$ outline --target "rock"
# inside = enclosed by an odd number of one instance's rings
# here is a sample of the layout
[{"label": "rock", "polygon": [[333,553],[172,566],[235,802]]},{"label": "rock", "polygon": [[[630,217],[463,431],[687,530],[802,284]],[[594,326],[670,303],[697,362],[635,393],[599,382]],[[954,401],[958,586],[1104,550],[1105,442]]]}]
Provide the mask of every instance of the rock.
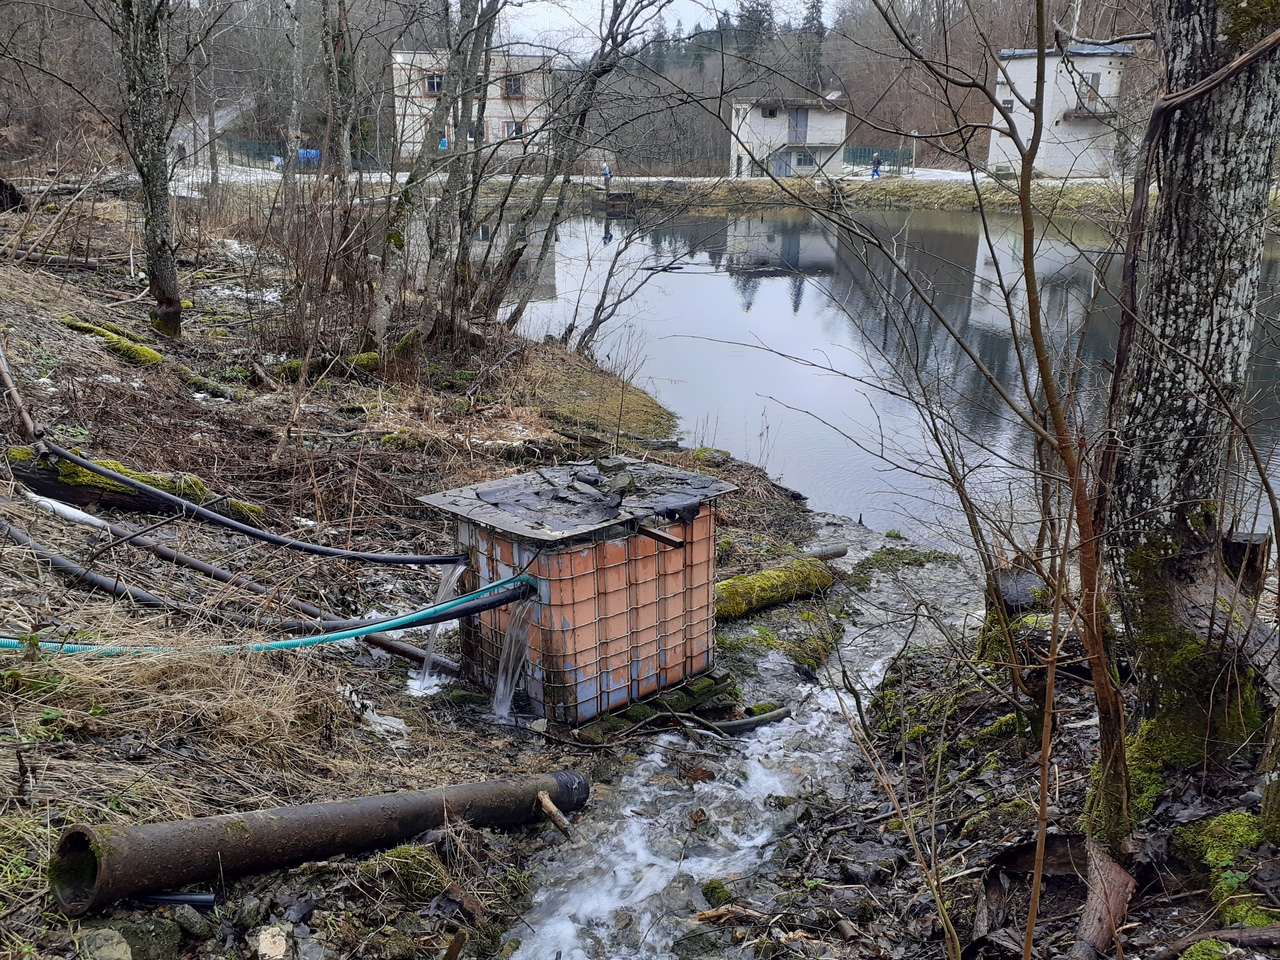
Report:
[{"label": "rock", "polygon": [[132,960],[168,960],[181,954],[182,932],[177,922],[162,918],[150,917],[136,922],[116,922],[113,926],[122,935],[129,945]]},{"label": "rock", "polygon": [[1047,586],[1042,578],[1033,572],[1016,569],[1000,569],[992,573],[992,591],[999,601],[1006,615],[1012,619],[1040,608]]},{"label": "rock", "polygon": [[326,943],[318,937],[312,935],[311,931],[304,925],[300,925],[294,930],[297,960],[332,960],[334,955],[327,947]]},{"label": "rock", "polygon": [[273,925],[260,928],[256,935],[249,938],[251,947],[256,942],[256,949],[259,960],[289,960],[292,956],[292,945],[290,941],[291,926],[279,925]]},{"label": "rock", "polygon": [[174,908],[173,919],[184,932],[193,939],[202,940],[211,938],[214,934],[213,925],[190,904],[180,904]]},{"label": "rock", "polygon": [[86,931],[80,938],[79,943],[81,956],[90,960],[133,960],[133,956],[127,940],[116,930],[106,927]]},{"label": "rock", "polygon": [[267,905],[256,897],[248,896],[242,901],[235,915],[235,923],[238,928],[247,931],[264,923],[268,915]]}]

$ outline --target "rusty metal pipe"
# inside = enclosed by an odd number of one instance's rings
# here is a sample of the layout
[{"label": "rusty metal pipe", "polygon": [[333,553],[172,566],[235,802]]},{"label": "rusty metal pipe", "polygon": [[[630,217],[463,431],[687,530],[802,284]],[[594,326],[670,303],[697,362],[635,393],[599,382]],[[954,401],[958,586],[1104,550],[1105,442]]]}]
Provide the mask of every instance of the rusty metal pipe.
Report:
[{"label": "rusty metal pipe", "polygon": [[456,819],[477,826],[503,826],[529,822],[544,816],[538,794],[545,791],[560,811],[575,811],[585,804],[590,790],[588,779],[577,771],[559,771],[508,780],[489,781],[441,788],[171,822],[136,825],[74,825],[63,831],[49,865],[49,883],[64,914],[73,918],[123,898],[179,888],[187,884],[287,867],[340,854],[359,853],[392,845]]}]

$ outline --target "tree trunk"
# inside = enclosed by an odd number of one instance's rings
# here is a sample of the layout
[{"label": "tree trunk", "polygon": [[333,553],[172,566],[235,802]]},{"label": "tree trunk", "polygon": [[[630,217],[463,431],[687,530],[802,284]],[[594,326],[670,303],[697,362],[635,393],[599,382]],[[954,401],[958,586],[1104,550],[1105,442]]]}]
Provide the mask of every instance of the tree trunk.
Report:
[{"label": "tree trunk", "polygon": [[167,0],[121,0],[120,44],[127,95],[127,144],[142,183],[144,210],[144,243],[147,257],[149,290],[157,305],[152,309],[152,324],[158,331],[173,337],[181,335],[181,306],[170,207],[168,148],[168,71],[160,30],[171,14]]},{"label": "tree trunk", "polygon": [[291,245],[297,239],[300,214],[300,201],[298,183],[298,168],[302,141],[301,124],[301,104],[303,92],[303,55],[302,51],[303,33],[301,18],[298,8],[298,0],[285,0],[285,12],[288,19],[287,29],[291,60],[290,91],[290,107],[288,116],[282,172],[283,176],[283,213],[284,237],[286,245]]},{"label": "tree trunk", "polygon": [[[1256,730],[1260,714],[1250,672],[1236,661],[1253,615],[1221,565],[1221,498],[1231,424],[1245,391],[1246,363],[1253,330],[1265,215],[1280,106],[1280,63],[1270,54],[1246,65],[1208,93],[1162,115],[1158,103],[1153,154],[1161,188],[1148,237],[1146,286],[1127,378],[1119,395],[1124,406],[1108,535],[1120,610],[1137,654],[1145,723],[1129,751],[1137,812],[1159,791],[1161,765],[1188,766],[1227,752]],[[1275,27],[1252,9],[1191,0],[1156,2],[1157,35],[1167,58],[1166,90],[1176,95],[1211,76]]]}]

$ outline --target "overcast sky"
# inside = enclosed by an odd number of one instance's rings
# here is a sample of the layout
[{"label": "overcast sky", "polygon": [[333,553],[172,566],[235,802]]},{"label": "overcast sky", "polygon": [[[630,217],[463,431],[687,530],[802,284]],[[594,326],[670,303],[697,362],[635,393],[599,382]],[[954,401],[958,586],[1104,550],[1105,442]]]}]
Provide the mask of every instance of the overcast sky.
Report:
[{"label": "overcast sky", "polygon": [[[560,47],[564,41],[598,36],[601,13],[601,3],[590,0],[525,0],[525,2],[508,4],[507,21],[513,38]],[[736,8],[735,0],[674,0],[663,11],[663,19],[670,31],[678,19],[687,32],[700,22],[704,28],[715,23],[717,9],[734,12]],[[782,18],[781,8],[777,8],[777,15]]]}]

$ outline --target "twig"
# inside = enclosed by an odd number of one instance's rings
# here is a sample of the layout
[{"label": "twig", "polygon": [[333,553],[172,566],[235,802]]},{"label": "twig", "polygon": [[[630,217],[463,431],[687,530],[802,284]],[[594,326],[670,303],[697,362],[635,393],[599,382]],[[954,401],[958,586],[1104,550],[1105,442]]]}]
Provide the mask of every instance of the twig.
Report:
[{"label": "twig", "polygon": [[547,817],[567,839],[573,839],[572,831],[568,820],[565,816],[556,806],[546,791],[539,791],[537,796],[543,811]]}]

